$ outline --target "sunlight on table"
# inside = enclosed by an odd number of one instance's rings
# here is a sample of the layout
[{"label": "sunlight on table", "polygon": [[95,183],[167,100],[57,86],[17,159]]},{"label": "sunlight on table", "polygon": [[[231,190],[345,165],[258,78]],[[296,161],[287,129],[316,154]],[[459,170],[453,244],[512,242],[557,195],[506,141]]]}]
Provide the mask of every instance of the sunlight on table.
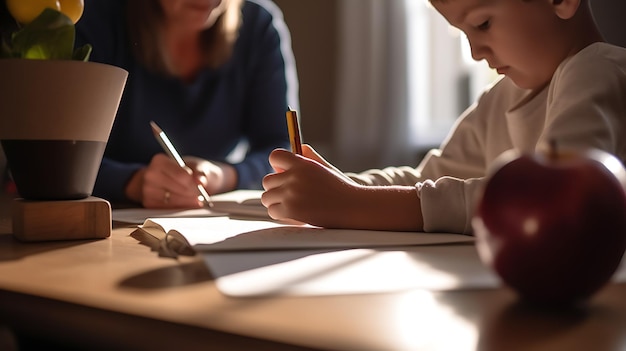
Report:
[{"label": "sunlight on table", "polygon": [[479,336],[477,328],[459,316],[450,308],[439,304],[434,297],[432,292],[416,290],[408,293],[394,305],[394,330],[398,331],[397,339],[402,341],[398,344],[404,345],[406,349],[433,350],[475,350]]}]

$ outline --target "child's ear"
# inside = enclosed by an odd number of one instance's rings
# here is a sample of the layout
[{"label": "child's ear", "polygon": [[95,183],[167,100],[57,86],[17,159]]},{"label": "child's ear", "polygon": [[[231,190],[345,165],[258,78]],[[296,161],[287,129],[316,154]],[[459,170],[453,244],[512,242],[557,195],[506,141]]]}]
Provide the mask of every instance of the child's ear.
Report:
[{"label": "child's ear", "polygon": [[549,0],[552,4],[556,15],[560,18],[565,20],[573,17],[576,13],[580,5],[581,0]]}]

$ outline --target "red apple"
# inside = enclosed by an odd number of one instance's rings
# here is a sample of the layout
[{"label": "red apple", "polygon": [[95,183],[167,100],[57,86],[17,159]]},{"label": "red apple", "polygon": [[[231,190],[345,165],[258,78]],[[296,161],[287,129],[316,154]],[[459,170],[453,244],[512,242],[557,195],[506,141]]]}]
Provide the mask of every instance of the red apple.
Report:
[{"label": "red apple", "polygon": [[477,250],[482,261],[496,272],[505,284],[514,289],[523,299],[544,304],[570,304],[584,301],[609,282],[619,265],[626,249],[626,171],[620,160],[608,153],[593,149],[582,151],[555,151],[545,154],[521,154],[514,151],[505,152],[495,163],[486,181],[483,196],[479,203],[472,223],[476,239]]}]

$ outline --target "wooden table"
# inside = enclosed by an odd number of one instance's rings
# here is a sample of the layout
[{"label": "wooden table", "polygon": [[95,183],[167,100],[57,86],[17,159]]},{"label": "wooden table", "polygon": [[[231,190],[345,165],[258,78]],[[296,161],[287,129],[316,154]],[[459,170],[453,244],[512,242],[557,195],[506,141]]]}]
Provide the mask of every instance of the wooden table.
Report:
[{"label": "wooden table", "polygon": [[70,348],[97,350],[356,350],[360,351],[375,350],[626,350],[626,284],[612,284],[601,291],[583,308],[565,311],[539,311],[519,303],[513,293],[505,288],[437,293],[416,290],[393,293],[343,296],[299,297],[229,298],[218,291],[208,269],[200,257],[183,257],[178,260],[161,258],[129,235],[133,228],[115,228],[110,238],[99,240],[24,244],[15,240],[10,233],[10,222],[5,219],[0,222],[0,321],[22,336]]}]

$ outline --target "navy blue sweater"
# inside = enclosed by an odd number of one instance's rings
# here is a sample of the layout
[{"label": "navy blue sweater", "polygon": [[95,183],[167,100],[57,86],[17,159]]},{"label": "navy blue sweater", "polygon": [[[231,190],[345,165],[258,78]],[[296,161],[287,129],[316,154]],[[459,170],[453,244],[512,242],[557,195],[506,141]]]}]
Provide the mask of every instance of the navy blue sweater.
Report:
[{"label": "navy blue sweater", "polygon": [[[94,47],[90,61],[115,65],[128,71],[129,75],[94,188],[93,195],[112,201],[128,201],[123,191],[133,173],[147,165],[155,154],[164,152],[152,134],[149,121],[154,120],[167,134],[180,153],[233,164],[238,174],[237,187],[241,189],[260,189],[262,177],[272,171],[267,157],[273,148],[289,146],[285,114],[288,105],[297,106],[298,85],[289,34],[277,6],[267,0],[246,1],[243,10],[243,22],[231,59],[219,69],[207,69],[201,72],[195,81],[187,84],[177,79],[147,72],[134,58],[131,52],[126,25],[124,5],[126,0],[86,0],[84,13],[77,25],[77,47],[89,42]],[[243,160],[233,161],[227,157],[242,140],[248,144],[248,150]]]}]

